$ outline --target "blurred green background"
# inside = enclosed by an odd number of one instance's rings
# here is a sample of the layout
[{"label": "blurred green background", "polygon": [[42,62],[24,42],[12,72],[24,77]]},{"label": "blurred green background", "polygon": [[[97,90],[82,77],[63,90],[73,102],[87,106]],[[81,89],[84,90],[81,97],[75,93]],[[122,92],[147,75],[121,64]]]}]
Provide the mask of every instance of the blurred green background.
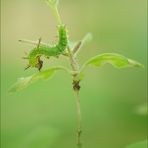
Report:
[{"label": "blurred green background", "polygon": [[[84,80],[81,84],[81,103],[83,118],[83,142],[84,148],[125,148],[126,146],[146,139],[146,123],[147,71],[147,15],[146,11],[147,7],[147,0],[60,0],[60,12],[65,23],[69,30],[70,39],[79,40],[88,32],[92,32],[94,40],[82,49],[80,53],[79,58],[80,64],[92,56],[105,52],[116,52],[138,61],[145,65],[145,68],[128,68],[120,70],[116,69],[109,65],[106,65],[100,69],[88,68]],[[71,77],[67,74],[63,72],[57,73],[52,80],[46,82],[41,81],[20,92],[11,95],[7,93],[8,89],[19,77],[27,76],[37,71],[34,69],[24,71],[27,61],[21,59],[24,55],[24,51],[28,51],[32,46],[25,44],[18,43],[18,39],[26,39],[37,40],[40,36],[46,42],[56,41],[56,22],[50,10],[43,0],[1,0],[1,47],[2,51],[1,66],[1,82],[2,86],[1,91],[1,136],[2,140],[1,147],[4,148],[76,148],[76,131],[77,125],[75,100],[71,85]],[[69,66],[68,60],[60,56],[60,60],[56,59],[51,59],[47,61],[44,68],[55,65],[62,65]]]}]

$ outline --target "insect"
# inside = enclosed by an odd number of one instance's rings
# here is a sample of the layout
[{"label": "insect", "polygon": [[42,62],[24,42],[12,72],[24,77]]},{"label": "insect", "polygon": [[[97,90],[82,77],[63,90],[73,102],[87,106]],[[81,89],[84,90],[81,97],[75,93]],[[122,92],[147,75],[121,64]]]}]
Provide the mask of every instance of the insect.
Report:
[{"label": "insect", "polygon": [[38,69],[40,71],[43,66],[43,61],[41,60],[41,56],[48,57],[46,58],[52,57],[50,56],[56,57],[62,54],[65,50],[68,44],[68,38],[67,31],[65,25],[59,25],[58,28],[58,34],[59,40],[58,38],[58,43],[52,46],[52,47],[45,45],[41,45],[40,42],[41,44],[41,39],[39,39],[39,42],[36,48],[32,49],[27,57],[24,58],[27,59],[28,59],[29,63],[25,69],[28,69],[30,67],[34,67]]}]

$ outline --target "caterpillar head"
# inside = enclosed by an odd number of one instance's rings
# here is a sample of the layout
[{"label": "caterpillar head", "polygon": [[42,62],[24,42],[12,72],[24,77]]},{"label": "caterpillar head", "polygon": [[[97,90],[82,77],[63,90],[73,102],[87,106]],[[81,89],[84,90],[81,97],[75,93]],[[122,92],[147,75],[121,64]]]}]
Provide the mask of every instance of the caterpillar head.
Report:
[{"label": "caterpillar head", "polygon": [[37,59],[37,62],[35,66],[39,71],[41,70],[43,66],[43,62],[40,58],[39,56]]},{"label": "caterpillar head", "polygon": [[26,59],[30,60],[29,61],[29,63],[25,69],[25,70],[29,68],[30,67],[34,67],[38,69],[40,71],[41,70],[43,66],[43,61],[39,58],[41,57],[40,54],[39,50],[40,48],[41,38],[40,38],[36,48],[35,48],[32,50],[31,51],[27,57]]},{"label": "caterpillar head", "polygon": [[25,71],[26,70],[31,67],[35,67],[36,68],[40,71],[41,70],[43,66],[43,62],[40,58],[40,56],[37,56],[33,57],[29,55],[28,57],[23,57],[23,59],[27,59],[29,62],[29,64],[25,67]]}]

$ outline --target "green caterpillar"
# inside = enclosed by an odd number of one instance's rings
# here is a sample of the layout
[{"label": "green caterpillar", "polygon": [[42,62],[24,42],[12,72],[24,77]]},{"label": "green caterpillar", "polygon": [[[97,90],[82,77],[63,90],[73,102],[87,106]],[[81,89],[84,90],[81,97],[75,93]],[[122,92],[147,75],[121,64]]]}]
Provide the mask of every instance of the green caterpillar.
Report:
[{"label": "green caterpillar", "polygon": [[28,65],[25,69],[28,69],[30,67],[34,67],[38,69],[40,71],[43,65],[43,61],[39,58],[42,56],[48,57],[52,56],[56,57],[62,54],[65,50],[68,44],[68,38],[67,31],[65,25],[59,25],[58,28],[58,35],[59,39],[57,44],[56,44],[52,47],[51,47],[44,45],[40,45],[40,42],[38,46],[38,47],[35,48],[31,50],[27,58],[25,58],[29,60],[29,64]]}]

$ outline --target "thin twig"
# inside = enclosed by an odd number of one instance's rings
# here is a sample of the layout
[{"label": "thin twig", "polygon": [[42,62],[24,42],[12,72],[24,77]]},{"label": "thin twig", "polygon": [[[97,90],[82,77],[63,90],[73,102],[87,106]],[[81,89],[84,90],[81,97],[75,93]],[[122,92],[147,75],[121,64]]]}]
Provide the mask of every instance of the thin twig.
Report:
[{"label": "thin twig", "polygon": [[59,14],[58,8],[56,6],[54,9],[54,14],[56,18],[59,25],[63,24],[62,23],[61,16]]},{"label": "thin twig", "polygon": [[[33,45],[38,45],[38,41],[34,41],[23,39],[17,40],[20,41],[18,42],[30,44]],[[42,42],[39,44],[47,46],[51,46],[45,43]]]},{"label": "thin twig", "polygon": [[82,44],[82,41],[79,41],[76,45],[73,50],[73,54],[76,54],[79,50]]},{"label": "thin twig", "polygon": [[39,38],[37,46],[37,49],[38,51],[41,43],[41,40],[43,39]]},{"label": "thin twig", "polygon": [[92,39],[92,34],[91,33],[87,33],[83,38],[83,39],[78,42],[75,46],[73,50],[73,53],[75,57],[77,54],[85,43],[91,41]]}]

